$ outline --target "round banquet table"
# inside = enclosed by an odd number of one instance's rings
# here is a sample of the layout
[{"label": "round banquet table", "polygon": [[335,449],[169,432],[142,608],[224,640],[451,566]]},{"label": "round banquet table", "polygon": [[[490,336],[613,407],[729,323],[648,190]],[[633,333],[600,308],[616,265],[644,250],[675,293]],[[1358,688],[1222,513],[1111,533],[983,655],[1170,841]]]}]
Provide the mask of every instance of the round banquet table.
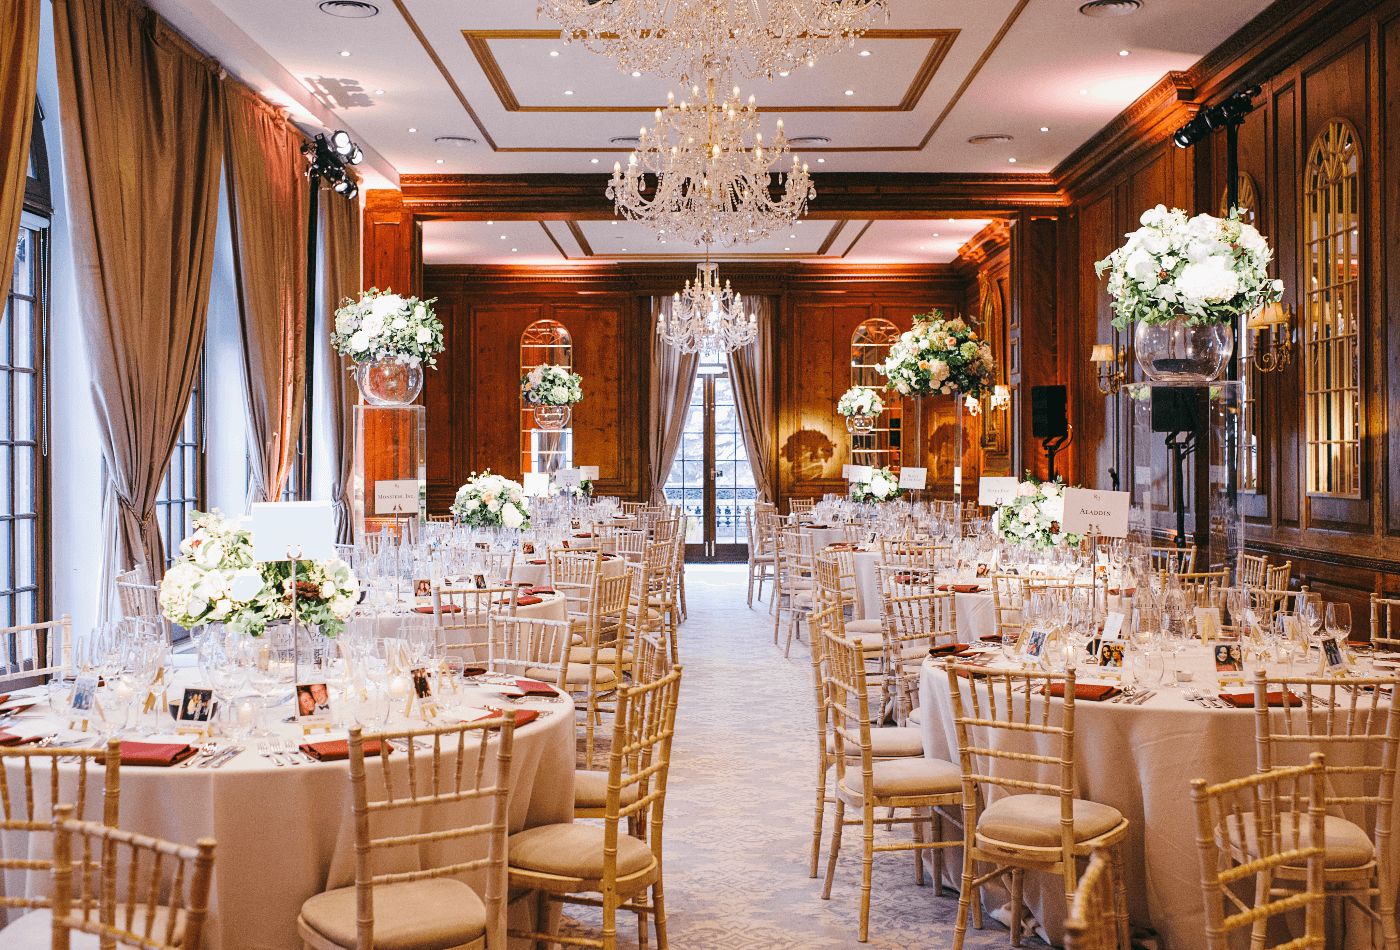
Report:
[{"label": "round banquet table", "polygon": [[[372,614],[375,636],[380,638],[397,636],[405,623],[429,624],[433,622],[431,611],[431,599],[405,600],[400,611]],[[563,621],[568,620],[568,601],[562,593],[540,594],[540,604],[521,604],[517,606],[515,616],[523,618]]]},{"label": "round banquet table", "polygon": [[[1199,777],[1215,783],[1251,774],[1256,770],[1254,709],[1212,709],[1187,701],[1177,687],[1165,684],[1141,706],[1080,700],[1075,705],[1078,796],[1116,808],[1131,824],[1123,852],[1130,917],[1134,925],[1155,929],[1168,950],[1203,947],[1204,911],[1190,782]],[[947,673],[942,662],[926,660],[921,669],[922,740],[926,757],[959,762]],[[1062,945],[1066,909],[1060,876],[1028,872],[1024,878],[1024,901],[1055,945]],[[1187,656],[1184,666],[1194,671],[1194,686],[1215,692],[1215,670],[1205,650]],[[989,911],[1009,902],[1009,892],[995,885],[983,887],[984,904]],[[1370,946],[1367,927],[1348,923],[1348,946]],[[957,888],[961,849],[954,851],[948,864],[946,883]],[[1086,669],[1080,670],[1080,682],[1105,682],[1092,679]],[[1231,692],[1248,692],[1249,686],[1229,688]],[[1362,821],[1361,815],[1347,814],[1353,821]]]},{"label": "round banquet table", "polygon": [[[121,771],[120,826],[125,829],[187,844],[208,836],[218,842],[205,947],[209,950],[280,950],[301,945],[295,926],[301,903],[323,890],[353,884],[354,844],[348,762],[311,762],[298,757],[298,764],[278,766],[255,752],[255,742],[223,767],[124,767]],[[538,708],[544,715],[517,729],[511,763],[510,831],[572,820],[575,752],[573,705],[541,698],[524,700],[517,708]],[[505,705],[490,687],[466,685],[459,694],[439,697],[444,709],[471,718],[484,714],[484,707]],[[20,832],[0,832],[0,857],[22,857],[28,845],[49,846]],[[0,879],[0,894],[48,887],[37,875],[10,872]],[[489,821],[489,812],[476,804],[452,816],[453,823]],[[22,726],[33,735],[57,727],[58,720],[24,717]],[[16,760],[8,765],[11,789],[22,788],[22,768]],[[101,819],[100,796],[89,796],[88,818]],[[47,780],[34,782],[47,812]],[[300,730],[281,725],[293,743],[300,741]],[[406,775],[406,753],[390,757]],[[396,715],[388,727],[399,729],[405,722]],[[464,852],[453,861],[474,856]]]},{"label": "round banquet table", "polygon": [[[958,593],[954,595],[959,641],[974,642],[984,636],[991,636],[997,632],[993,595],[989,590],[977,593]],[[881,559],[878,551],[856,551],[853,557],[856,587],[855,618],[860,619],[881,619],[881,605],[876,568]],[[968,583],[979,583],[985,588],[989,582],[985,579],[967,578]],[[962,583],[962,578],[950,577],[946,578],[949,583]]]},{"label": "round banquet table", "polygon": [[[532,558],[525,560],[516,560],[511,577],[514,582],[542,586],[550,583],[550,571],[547,559],[539,558]],[[624,559],[615,555],[605,555],[601,563],[601,572],[605,577],[618,576],[624,572],[626,564]]]},{"label": "round banquet table", "polygon": [[847,539],[845,527],[839,526],[803,524],[800,529],[804,533],[812,537],[813,551],[821,551],[829,545],[836,543],[845,543]]}]

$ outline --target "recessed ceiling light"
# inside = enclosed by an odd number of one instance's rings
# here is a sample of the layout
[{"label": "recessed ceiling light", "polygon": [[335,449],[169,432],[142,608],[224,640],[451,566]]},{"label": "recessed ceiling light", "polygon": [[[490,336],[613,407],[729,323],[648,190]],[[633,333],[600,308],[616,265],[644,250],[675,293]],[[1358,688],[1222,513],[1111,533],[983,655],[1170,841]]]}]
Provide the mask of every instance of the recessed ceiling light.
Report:
[{"label": "recessed ceiling light", "polygon": [[416,127],[409,127],[407,131],[412,134],[412,133],[416,133],[418,131]]},{"label": "recessed ceiling light", "polygon": [[818,164],[823,164],[826,162],[825,158],[819,157],[817,159]]},{"label": "recessed ceiling light", "polygon": [[381,96],[385,94],[385,89],[376,89],[374,92],[375,95]]},{"label": "recessed ceiling light", "polygon": [[595,158],[590,159],[590,163],[595,165],[599,163],[599,159],[595,157]]},{"label": "recessed ceiling light", "polygon": [[609,223],[614,226],[618,223],[616,220],[611,220]]},{"label": "recessed ceiling light", "polygon": [[791,239],[795,239],[795,232],[794,234],[790,234],[789,237]]},{"label": "recessed ceiling light", "polygon": [[1087,17],[1102,18],[1125,16],[1135,13],[1142,7],[1142,0],[1091,0],[1080,5],[1079,12]]},{"label": "recessed ceiling light", "polygon": [[1088,88],[1081,88],[1078,93],[1082,96],[1088,95]]},{"label": "recessed ceiling light", "polygon": [[490,226],[494,225],[494,221],[489,220],[485,223],[489,226]]},{"label": "recessed ceiling light", "polygon": [[791,247],[785,247],[784,250],[785,252],[789,252],[792,250]]},{"label": "recessed ceiling light", "polygon": [[1130,50],[1124,49],[1119,51],[1118,55],[1121,57],[1126,57],[1130,55]]},{"label": "recessed ceiling light", "polygon": [[349,57],[352,53],[348,50],[341,50],[338,54],[342,57]]},{"label": "recessed ceiling light", "polygon": [[634,78],[640,78],[642,75],[641,71],[635,70],[630,74]]},{"label": "recessed ceiling light", "polygon": [[1043,133],[1047,133],[1050,131],[1050,127],[1043,126],[1038,130]]},{"label": "recessed ceiling light", "polygon": [[507,236],[503,234],[499,236],[501,240],[505,240],[507,237]]},{"label": "recessed ceiling light", "polygon": [[319,9],[326,14],[343,18],[368,18],[379,14],[379,9],[375,4],[358,0],[323,0],[319,5]]},{"label": "recessed ceiling light", "polygon": [[864,57],[869,57],[872,55],[870,49],[864,49],[859,52],[859,56]]},{"label": "recessed ceiling light", "polygon": [[934,238],[940,237],[940,232],[933,232],[932,235]]},{"label": "recessed ceiling light", "polygon": [[518,252],[518,248],[512,247],[511,250],[513,253]]},{"label": "recessed ceiling light", "polygon": [[1008,157],[1008,162],[1013,164],[1017,162],[1017,159],[1014,157],[1010,157],[1009,159]]},{"label": "recessed ceiling light", "polygon": [[853,89],[846,89],[844,93],[847,96],[854,96],[855,93]]},{"label": "recessed ceiling light", "polygon": [[549,50],[549,57],[558,57],[560,54],[558,50]]},{"label": "recessed ceiling light", "polygon": [[624,247],[620,249],[622,250],[620,251],[626,252],[628,248]]},{"label": "recessed ceiling light", "polygon": [[572,96],[575,92],[571,89],[566,89],[563,94],[566,96]]},{"label": "recessed ceiling light", "polygon": [[667,242],[666,240],[662,239],[661,241],[660,239],[660,244],[666,244]]},{"label": "recessed ceiling light", "polygon": [[780,77],[786,78],[790,75],[790,71],[784,70],[779,73]]},{"label": "recessed ceiling light", "polygon": [[444,159],[437,159],[435,164],[442,164],[444,163]]},{"label": "recessed ceiling light", "polygon": [[956,219],[951,217],[947,218],[948,223],[955,223]]}]

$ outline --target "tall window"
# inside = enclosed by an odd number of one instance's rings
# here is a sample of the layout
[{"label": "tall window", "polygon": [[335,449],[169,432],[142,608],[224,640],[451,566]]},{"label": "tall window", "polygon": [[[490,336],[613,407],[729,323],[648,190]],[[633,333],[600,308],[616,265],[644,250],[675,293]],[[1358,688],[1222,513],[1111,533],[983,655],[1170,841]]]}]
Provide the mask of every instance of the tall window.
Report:
[{"label": "tall window", "polygon": [[190,514],[204,506],[204,407],[203,374],[202,367],[192,391],[183,424],[172,451],[169,464],[156,501],[156,514],[165,547],[167,566],[177,556],[179,542],[190,533]]},{"label": "tall window", "polygon": [[887,379],[875,369],[887,359],[891,346],[899,339],[900,331],[893,322],[880,318],[864,320],[853,332],[851,343],[851,385],[868,387],[880,390],[886,409],[877,419],[870,434],[852,434],[852,462],[857,465],[888,466],[897,471],[900,465],[902,402],[897,395],[882,391]]},{"label": "tall window", "polygon": [[[554,432],[536,427],[533,410],[521,397],[521,472],[552,472],[572,466],[572,426]],[[520,348],[520,370],[522,376],[541,365],[557,365],[572,369],[572,341],[568,330],[563,324],[553,320],[539,320],[528,325],[522,333]]]},{"label": "tall window", "polygon": [[0,320],[0,609],[0,625],[16,625],[48,618],[47,519],[45,508],[48,481],[47,446],[48,401],[47,376],[49,259],[48,250],[49,183],[41,113],[36,107],[24,209],[13,261],[12,281]]},{"label": "tall window", "polygon": [[[1262,384],[1262,377],[1245,346],[1240,346],[1239,351],[1241,376],[1246,383],[1240,408],[1243,432],[1239,461],[1241,491],[1259,491],[1261,457],[1259,444],[1263,427],[1258,389]],[[1242,221],[1255,227],[1260,227],[1257,210],[1260,206],[1255,184],[1251,176],[1240,172],[1236,181],[1237,203]],[[1220,212],[1223,217],[1229,213],[1227,192],[1220,199]]]},{"label": "tall window", "polygon": [[1319,135],[1310,149],[1305,174],[1304,234],[1306,258],[1305,310],[1302,325],[1308,492],[1359,498],[1361,490],[1361,370],[1358,336],[1361,313],[1360,176],[1359,139],[1350,123],[1335,119]]}]

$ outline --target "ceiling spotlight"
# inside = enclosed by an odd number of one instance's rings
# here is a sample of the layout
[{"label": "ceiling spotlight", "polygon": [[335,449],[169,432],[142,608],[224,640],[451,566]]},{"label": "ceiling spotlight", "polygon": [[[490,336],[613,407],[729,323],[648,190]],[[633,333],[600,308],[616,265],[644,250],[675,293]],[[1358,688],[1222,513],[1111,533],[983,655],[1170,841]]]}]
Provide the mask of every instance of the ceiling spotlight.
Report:
[{"label": "ceiling spotlight", "polygon": [[1139,11],[1143,5],[1141,0],[1091,0],[1080,5],[1079,12],[1087,17],[1100,18],[1107,18],[1131,15]]},{"label": "ceiling spotlight", "polygon": [[549,57],[555,57],[557,58],[560,54],[556,48],[555,50],[549,50]]},{"label": "ceiling spotlight", "polygon": [[590,159],[590,163],[595,165],[599,163],[599,159],[595,157],[595,158]]},{"label": "ceiling spotlight", "polygon": [[319,9],[326,14],[343,18],[367,18],[375,16],[380,12],[377,5],[361,0],[323,0],[319,5]]},{"label": "ceiling spotlight", "polygon": [[373,91],[375,95],[382,96],[386,93],[384,89],[377,89]]},{"label": "ceiling spotlight", "polygon": [[438,158],[440,159],[436,159],[436,164],[440,165],[444,163],[444,159]]},{"label": "ceiling spotlight", "polygon": [[825,164],[826,160],[822,157],[818,157],[817,159],[817,163],[820,164]]},{"label": "ceiling spotlight", "polygon": [[317,134],[313,140],[303,145],[300,151],[308,161],[306,173],[314,188],[319,188],[319,183],[323,181],[330,184],[333,190],[347,199],[354,199],[358,193],[358,185],[353,176],[346,171],[346,167],[360,164],[363,160],[363,153],[345,130],[337,130],[329,135]]},{"label": "ceiling spotlight", "polygon": [[354,146],[347,131],[342,130],[338,130],[331,135],[330,143],[337,153],[342,156],[349,155]]},{"label": "ceiling spotlight", "polygon": [[1130,50],[1124,49],[1119,51],[1118,55],[1121,57],[1126,57],[1130,55]]},{"label": "ceiling spotlight", "polygon": [[1013,164],[1017,162],[1017,159],[1014,157],[1010,157],[1009,159],[1008,157],[1008,162]]},{"label": "ceiling spotlight", "polygon": [[503,234],[498,237],[502,240],[506,240],[507,236]]},{"label": "ceiling spotlight", "polygon": [[641,71],[635,70],[630,73],[633,78],[639,78],[643,75]]},{"label": "ceiling spotlight", "polygon": [[571,89],[566,89],[563,94],[566,96],[570,96],[574,95],[574,91]]},{"label": "ceiling spotlight", "polygon": [[779,72],[779,76],[785,78],[790,75],[790,71],[785,70]]},{"label": "ceiling spotlight", "polygon": [[409,127],[407,131],[411,134],[416,132],[418,131],[416,127]]},{"label": "ceiling spotlight", "polygon": [[1253,99],[1261,93],[1260,86],[1255,85],[1241,89],[1217,105],[1204,109],[1173,134],[1172,141],[1178,148],[1188,148],[1205,138],[1216,129],[1231,126],[1239,126],[1254,107]]},{"label": "ceiling spotlight", "polygon": [[931,237],[936,237],[934,238],[940,237],[940,232],[933,232]]},{"label": "ceiling spotlight", "polygon": [[338,54],[342,57],[349,57],[352,53],[348,50],[341,50]]},{"label": "ceiling spotlight", "polygon": [[510,252],[514,253],[518,252],[518,248],[512,247]]},{"label": "ceiling spotlight", "polygon": [[490,220],[489,220],[485,222],[487,226],[491,226],[494,225],[494,221]]},{"label": "ceiling spotlight", "polygon": [[860,51],[858,55],[861,57],[869,57],[872,55],[870,50],[866,49]]},{"label": "ceiling spotlight", "polygon": [[843,93],[847,96],[854,96],[854,89],[846,89]]},{"label": "ceiling spotlight", "polygon": [[1038,130],[1043,133],[1047,133],[1050,131],[1050,127],[1043,126]]},{"label": "ceiling spotlight", "polygon": [[784,252],[789,252],[793,249],[790,247],[784,247]]},{"label": "ceiling spotlight", "polygon": [[1082,96],[1087,96],[1089,91],[1087,88],[1081,88],[1078,93]]}]

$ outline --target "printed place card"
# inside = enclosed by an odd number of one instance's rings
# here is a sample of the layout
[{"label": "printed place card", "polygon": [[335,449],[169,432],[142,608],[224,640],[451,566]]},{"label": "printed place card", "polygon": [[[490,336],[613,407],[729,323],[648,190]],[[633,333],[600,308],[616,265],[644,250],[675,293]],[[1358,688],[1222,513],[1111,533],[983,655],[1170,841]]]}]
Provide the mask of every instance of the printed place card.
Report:
[{"label": "printed place card", "polygon": [[853,466],[849,464],[842,465],[842,479],[849,481],[851,480],[851,471]]},{"label": "printed place card", "polygon": [[549,492],[550,477],[548,473],[538,472],[529,472],[523,474],[523,487],[526,497],[546,497]]},{"label": "printed place card", "polygon": [[580,466],[580,471],[582,480],[587,481],[597,481],[600,476],[600,466]]},{"label": "printed place card", "polygon": [[564,490],[570,490],[580,486],[582,479],[582,475],[580,470],[576,468],[562,469],[554,473],[554,481],[555,485]]},{"label": "printed place card", "polygon": [[1093,533],[1103,537],[1118,538],[1125,537],[1128,532],[1130,501],[1130,493],[1094,489],[1066,488],[1064,492],[1064,514],[1061,520],[1062,532],[1081,535]]},{"label": "printed place card", "polygon": [[417,514],[419,510],[420,482],[415,479],[400,479],[396,480],[377,480],[374,484],[374,514],[379,515],[402,514]]},{"label": "printed place card", "polygon": [[869,482],[873,475],[874,470],[872,466],[864,465],[851,465],[850,471],[849,480],[856,483],[865,483]]},{"label": "printed place card", "polygon": [[1010,503],[1016,496],[1019,484],[1019,480],[1013,477],[984,476],[979,479],[979,495],[978,502],[980,506],[997,507]]},{"label": "printed place card", "polygon": [[927,477],[927,468],[906,467],[901,469],[899,477],[899,485],[900,489],[921,490],[926,489]]},{"label": "printed place card", "polygon": [[258,503],[252,504],[251,521],[254,559],[258,561],[327,560],[336,556],[335,541],[336,524],[332,504],[328,501]]}]

